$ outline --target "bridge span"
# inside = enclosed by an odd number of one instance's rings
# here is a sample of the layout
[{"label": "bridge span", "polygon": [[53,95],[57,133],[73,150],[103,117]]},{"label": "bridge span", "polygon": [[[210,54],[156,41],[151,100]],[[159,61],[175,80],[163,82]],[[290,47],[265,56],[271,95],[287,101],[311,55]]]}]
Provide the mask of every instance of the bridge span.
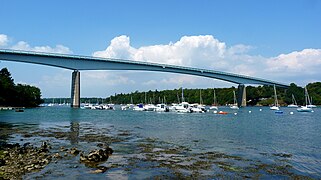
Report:
[{"label": "bridge span", "polygon": [[238,106],[246,106],[246,90],[245,84],[270,85],[287,88],[290,85],[264,79],[224,72],[205,69],[203,69],[171,65],[128,60],[109,58],[103,58],[87,56],[71,55],[35,52],[0,49],[0,60],[11,61],[44,65],[68,69],[73,70],[72,74],[71,95],[71,107],[80,107],[80,70],[125,70],[148,71],[153,71],[175,73],[185,74],[217,79],[233,83],[238,84],[238,99],[237,97]]}]

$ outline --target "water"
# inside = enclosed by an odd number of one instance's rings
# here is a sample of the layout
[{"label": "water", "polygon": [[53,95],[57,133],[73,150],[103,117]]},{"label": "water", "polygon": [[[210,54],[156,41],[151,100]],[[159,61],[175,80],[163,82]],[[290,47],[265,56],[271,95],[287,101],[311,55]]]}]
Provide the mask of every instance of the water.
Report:
[{"label": "water", "polygon": [[52,152],[60,152],[59,148],[63,146],[67,148],[76,147],[81,150],[86,151],[97,149],[97,143],[107,143],[114,149],[114,153],[106,162],[102,162],[100,166],[109,167],[106,172],[96,174],[91,172],[98,167],[89,167],[88,165],[79,163],[79,157],[68,156],[48,165],[45,169],[23,176],[27,179],[40,178],[48,179],[65,178],[87,179],[100,178],[120,179],[165,178],[182,178],[190,177],[206,179],[231,177],[244,178],[291,178],[300,177],[321,178],[321,172],[321,109],[317,109],[312,113],[297,113],[296,109],[282,108],[284,114],[276,114],[267,107],[249,107],[234,111],[226,109],[232,113],[221,115],[211,113],[197,114],[187,114],[167,113],[124,111],[71,109],[67,107],[46,107],[42,108],[27,109],[22,113],[11,111],[0,111],[0,118],[1,138],[11,143],[18,143],[22,144],[28,142],[38,145],[43,141],[49,141],[53,147]]}]

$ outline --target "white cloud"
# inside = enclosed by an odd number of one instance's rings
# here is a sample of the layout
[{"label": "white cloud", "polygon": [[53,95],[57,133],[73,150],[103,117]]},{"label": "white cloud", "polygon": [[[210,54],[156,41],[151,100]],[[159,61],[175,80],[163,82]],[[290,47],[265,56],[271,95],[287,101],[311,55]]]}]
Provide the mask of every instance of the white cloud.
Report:
[{"label": "white cloud", "polygon": [[45,46],[37,46],[33,47],[28,44],[28,43],[24,41],[20,41],[17,43],[11,46],[8,45],[9,41],[9,37],[8,36],[4,34],[0,34],[0,46],[10,46],[8,47],[9,49],[18,50],[31,51],[42,52],[53,53],[68,54],[72,54],[72,52],[68,47],[61,45],[56,45],[55,47]]},{"label": "white cloud", "polygon": [[17,50],[32,51],[41,52],[54,53],[67,54],[71,54],[72,52],[69,48],[62,45],[56,45],[55,47],[45,46],[39,46],[31,47],[28,43],[23,41],[19,41],[19,42],[11,47],[11,49]]},{"label": "white cloud", "polygon": [[123,35],[121,36],[120,36],[111,40],[110,46],[105,50],[103,51],[98,51],[93,53],[93,56],[100,57],[112,58],[116,58],[131,59],[131,55],[135,49],[131,47],[130,46],[130,42],[129,37]]},{"label": "white cloud", "polygon": [[[305,49],[299,52],[295,51],[288,54],[282,54],[276,57],[263,57],[259,55],[250,55],[249,52],[256,47],[242,44],[238,44],[231,46],[227,46],[225,42],[220,41],[211,35],[188,36],[184,36],[177,41],[166,44],[159,44],[135,48],[131,46],[129,37],[122,35],[113,39],[106,50],[94,52],[93,56],[112,58],[120,58],[140,61],[144,61],[185,66],[189,66],[216,70],[241,74],[288,83],[297,81],[295,77],[302,83],[306,83],[312,79],[317,79],[321,74],[319,70],[321,67],[321,49]],[[177,85],[185,83],[193,84],[197,84],[197,81],[190,77],[184,81],[180,79],[179,75],[161,75],[151,74],[149,79],[145,80],[142,84],[148,86],[163,84],[170,84],[172,83]]]},{"label": "white cloud", "polygon": [[130,46],[130,38],[126,36],[122,35],[113,39],[108,47],[103,51],[98,51],[93,53],[93,56],[111,58],[119,58],[135,60],[140,61],[144,61],[169,64],[177,65],[192,66],[205,67],[212,66],[218,64],[224,64],[219,62],[224,56],[226,51],[226,47],[225,43],[221,42],[210,35],[198,36],[184,36],[178,41],[174,43],[170,42],[169,44],[165,45],[159,45],[145,46],[138,48],[139,49]]},{"label": "white cloud", "polygon": [[321,62],[321,49],[305,49],[301,51],[295,51],[288,54],[282,54],[276,57],[275,57],[268,59],[267,63],[268,71],[276,73],[290,73],[291,75],[302,74],[319,74],[320,76]]},{"label": "white cloud", "polygon": [[8,42],[8,38],[7,35],[3,34],[0,34],[0,46],[6,46]]},{"label": "white cloud", "polygon": [[280,81],[294,82],[300,85],[305,85],[309,83],[317,81],[321,81],[321,70],[320,72],[321,66],[321,49],[304,49],[301,51],[296,51],[286,54],[282,54],[278,56],[266,59],[266,65],[264,73],[269,74],[271,78],[275,78],[280,79]]}]

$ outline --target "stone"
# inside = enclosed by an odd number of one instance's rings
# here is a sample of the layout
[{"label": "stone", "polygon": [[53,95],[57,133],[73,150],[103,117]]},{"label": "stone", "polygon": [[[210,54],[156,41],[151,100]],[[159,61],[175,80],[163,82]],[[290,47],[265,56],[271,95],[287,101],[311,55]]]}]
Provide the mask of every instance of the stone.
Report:
[{"label": "stone", "polygon": [[70,154],[74,155],[78,155],[80,151],[79,150],[75,148],[71,148],[70,153]]},{"label": "stone", "polygon": [[55,154],[51,157],[58,159],[58,158],[62,158],[60,154],[58,153]]},{"label": "stone", "polygon": [[104,149],[94,150],[89,153],[88,156],[87,156],[82,153],[80,155],[80,161],[98,162],[105,161],[106,161],[113,152],[113,150],[111,148],[107,147]]},{"label": "stone", "polygon": [[99,166],[98,169],[91,171],[89,172],[93,174],[103,173],[108,170],[108,168],[104,166]]}]

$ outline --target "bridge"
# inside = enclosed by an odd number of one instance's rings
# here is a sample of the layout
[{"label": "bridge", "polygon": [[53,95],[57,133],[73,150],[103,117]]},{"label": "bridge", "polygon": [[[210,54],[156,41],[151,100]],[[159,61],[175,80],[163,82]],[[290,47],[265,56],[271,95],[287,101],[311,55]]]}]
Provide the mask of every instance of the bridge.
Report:
[{"label": "bridge", "polygon": [[153,71],[175,73],[192,75],[216,79],[238,84],[238,95],[237,100],[238,106],[246,106],[246,84],[269,85],[273,85],[286,88],[290,86],[289,85],[264,79],[224,72],[211,70],[163,64],[118,59],[110,58],[102,58],[87,56],[71,55],[35,52],[0,49],[0,60],[11,61],[44,65],[68,69],[74,71],[72,72],[71,95],[71,107],[80,107],[80,70],[124,70],[147,71]]}]

